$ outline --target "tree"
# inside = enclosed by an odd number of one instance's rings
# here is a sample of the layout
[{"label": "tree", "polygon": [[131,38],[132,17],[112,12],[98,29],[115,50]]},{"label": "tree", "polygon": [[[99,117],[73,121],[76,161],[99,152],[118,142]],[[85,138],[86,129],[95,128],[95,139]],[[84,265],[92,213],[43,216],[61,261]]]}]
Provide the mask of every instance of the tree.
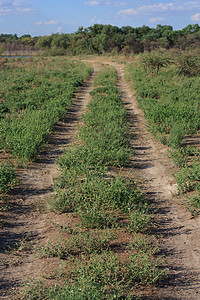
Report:
[{"label": "tree", "polygon": [[51,36],[42,36],[44,37],[40,37],[37,42],[36,45],[37,48],[40,49],[50,49],[51,47],[51,45],[53,37]]},{"label": "tree", "polygon": [[52,47],[64,49],[68,49],[67,48],[69,45],[69,39],[67,34],[61,34],[55,33],[57,34],[52,34],[51,48]]}]

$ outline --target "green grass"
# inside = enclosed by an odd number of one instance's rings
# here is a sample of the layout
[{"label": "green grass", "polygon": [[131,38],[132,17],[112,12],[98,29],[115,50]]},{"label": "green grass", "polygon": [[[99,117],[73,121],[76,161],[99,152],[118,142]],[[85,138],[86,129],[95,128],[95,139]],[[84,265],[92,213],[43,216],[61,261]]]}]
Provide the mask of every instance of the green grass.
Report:
[{"label": "green grass", "polygon": [[[183,54],[179,53],[178,55],[169,52],[168,54],[159,54],[159,56],[168,56],[168,61],[170,61],[167,66],[161,68],[158,74],[152,73],[150,69],[145,69],[139,59],[138,65],[129,65],[127,68],[133,86],[136,90],[139,103],[142,108],[143,109],[151,130],[159,137],[165,136],[166,140],[169,144],[177,144],[177,136],[176,133],[173,139],[174,124],[176,124],[176,132],[179,125],[179,132],[181,131],[182,135],[195,133],[196,131],[200,129],[200,124],[199,95],[198,88],[200,80],[199,74],[195,75],[186,75],[180,74],[179,66],[176,63],[178,59]],[[171,136],[168,140],[168,136],[171,131]],[[199,54],[195,55],[199,57]]]},{"label": "green grass", "polygon": [[159,270],[160,261],[152,260],[152,256],[148,251],[144,252],[140,250],[140,251],[134,254],[124,261],[121,261],[117,255],[111,252],[107,251],[102,252],[101,255],[92,253],[87,261],[80,258],[73,260],[73,267],[69,270],[68,264],[70,266],[72,261],[70,258],[59,272],[59,276],[66,278],[62,284],[62,286],[56,285],[46,289],[42,282],[28,286],[23,298],[21,299],[71,299],[75,300],[80,299],[103,299],[135,299],[134,294],[134,289],[136,289],[139,284],[150,284],[154,283],[159,279],[164,276],[165,270]]},{"label": "green grass", "polygon": [[16,185],[17,181],[15,170],[15,168],[14,166],[7,163],[0,163],[0,194],[5,194],[7,193]]},{"label": "green grass", "polygon": [[45,246],[41,246],[38,250],[40,257],[53,257],[66,258],[73,255],[76,256],[83,254],[100,253],[103,251],[110,249],[110,242],[115,239],[114,234],[112,230],[106,230],[102,231],[98,230],[88,231],[83,231],[79,229],[73,232],[70,238],[66,239],[60,238],[60,240],[55,243],[48,242]]},{"label": "green grass", "polygon": [[9,151],[15,156],[19,157],[24,164],[33,159],[37,156],[43,144],[47,142],[52,131],[53,125],[63,118],[66,112],[66,108],[72,104],[72,98],[77,88],[81,83],[91,72],[91,68],[77,62],[70,62],[64,58],[24,58],[23,60],[19,59],[8,59],[1,72],[0,77],[2,88],[0,96],[3,100],[0,104],[0,148]]},{"label": "green grass", "polygon": [[[200,209],[199,202],[199,198],[200,186],[199,182],[200,178],[200,172],[199,149],[186,145],[187,135],[194,135],[200,131],[200,104],[199,91],[200,77],[199,72],[200,66],[199,62],[200,56],[197,51],[190,52],[185,51],[183,52],[167,52],[163,53],[161,52],[141,55],[137,63],[133,65],[128,65],[127,70],[129,79],[132,83],[133,88],[137,91],[138,102],[143,110],[148,122],[149,128],[154,135],[163,143],[171,147],[170,154],[176,165],[177,169],[175,176],[178,186],[179,194],[185,193],[187,200],[185,205],[192,211],[192,207],[196,209]],[[159,72],[154,72],[152,63],[157,64],[161,61],[167,61],[167,64],[163,64],[159,69]],[[194,195],[188,195],[192,192]]]},{"label": "green grass", "polygon": [[[67,148],[65,154],[58,160],[63,174],[57,180],[55,196],[48,200],[48,207],[55,212],[63,213],[76,219],[77,224],[75,229],[71,228],[69,224],[55,225],[61,234],[56,242],[50,242],[40,247],[39,252],[40,257],[58,257],[65,262],[55,275],[60,284],[46,288],[46,284],[41,282],[26,288],[25,299],[75,299],[134,299],[135,291],[139,285],[149,285],[162,279],[167,271],[159,267],[163,264],[154,256],[159,249],[145,239],[145,235],[151,229],[153,216],[149,213],[148,201],[140,191],[130,174],[122,176],[120,169],[129,166],[129,157],[132,153],[128,136],[129,125],[126,119],[126,113],[119,95],[118,89],[116,89],[117,77],[116,71],[112,68],[106,67],[101,70],[95,80],[95,87],[91,93],[92,99],[83,118],[83,124],[78,135],[78,143]],[[118,238],[126,236],[124,242],[119,245]],[[125,254],[124,258],[120,255],[120,251]],[[121,248],[119,252],[115,249]]]}]

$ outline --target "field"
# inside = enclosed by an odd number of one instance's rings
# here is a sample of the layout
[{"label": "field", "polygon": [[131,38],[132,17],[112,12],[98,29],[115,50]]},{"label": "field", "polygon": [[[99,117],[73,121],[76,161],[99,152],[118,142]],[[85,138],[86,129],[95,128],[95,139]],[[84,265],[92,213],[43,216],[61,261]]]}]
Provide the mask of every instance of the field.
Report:
[{"label": "field", "polygon": [[200,65],[199,60],[200,56],[198,52],[185,52],[181,54],[176,52],[162,53],[154,53],[140,56],[137,68],[129,66],[130,75],[133,80],[134,87],[137,91],[138,99],[139,103],[143,110],[149,126],[150,131],[163,143],[170,147],[170,155],[177,167],[177,171],[175,176],[178,186],[178,190],[180,194],[185,193],[186,197],[185,206],[194,214],[198,214],[200,206],[200,187],[199,183],[200,177],[200,153],[199,146],[200,124],[200,104],[199,91],[198,87],[200,83]]},{"label": "field", "polygon": [[0,107],[0,122],[1,127],[0,136],[1,143],[0,148],[8,151],[13,155],[19,157],[24,164],[36,157],[41,146],[48,140],[54,124],[64,117],[65,113],[65,109],[71,105],[71,100],[76,89],[87,76],[91,73],[91,69],[85,67],[81,64],[77,64],[74,62],[70,63],[65,59],[40,59],[34,58],[22,59],[8,59],[1,62],[3,66],[3,70],[0,77],[2,88],[0,98],[1,98]]},{"label": "field", "polygon": [[[191,282],[197,282],[199,273],[198,260],[196,240],[198,236],[199,154],[198,134],[199,128],[198,72],[188,74],[173,53],[160,53],[142,54],[132,63],[121,58],[89,57],[81,61],[63,58],[36,58],[2,60],[1,80],[2,84],[1,100],[1,162],[0,175],[2,256],[3,284],[0,292],[3,299],[178,299],[197,299],[198,285],[192,286],[183,276],[188,276]],[[137,93],[139,106],[143,109],[150,133],[146,129],[146,121],[132,93]],[[24,288],[18,286],[19,281],[21,285],[24,277]],[[130,84],[133,88],[136,92],[131,91]],[[126,69],[127,82],[124,75]]]}]

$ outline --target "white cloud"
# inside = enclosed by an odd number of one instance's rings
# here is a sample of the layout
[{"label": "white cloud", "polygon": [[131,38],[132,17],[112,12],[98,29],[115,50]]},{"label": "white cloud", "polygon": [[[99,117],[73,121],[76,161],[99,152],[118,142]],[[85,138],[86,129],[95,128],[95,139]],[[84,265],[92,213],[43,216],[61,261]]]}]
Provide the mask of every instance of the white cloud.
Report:
[{"label": "white cloud", "polygon": [[94,16],[90,21],[91,24],[100,23],[102,22],[102,20],[97,18],[97,16]]},{"label": "white cloud", "polygon": [[167,4],[161,3],[153,5],[145,5],[138,7],[134,9],[135,8],[130,8],[122,10],[121,9],[118,13],[117,11],[117,15],[123,16],[125,18],[129,18],[136,15],[146,14],[147,15],[154,13],[162,12],[166,12],[171,11],[175,9],[174,3],[169,3]]},{"label": "white cloud", "polygon": [[196,8],[200,8],[200,2],[198,1],[189,1],[191,2],[186,2],[185,5],[185,7],[187,7],[191,9]]},{"label": "white cloud", "polygon": [[200,13],[196,13],[195,15],[191,16],[191,20],[195,22],[200,22]]},{"label": "white cloud", "polygon": [[44,21],[44,25],[56,25],[60,22],[53,20],[45,22]]},{"label": "white cloud", "polygon": [[[157,4],[138,6],[132,7],[127,9],[121,10],[116,15],[120,15],[126,18],[130,18],[131,16],[138,15],[149,15],[157,13],[163,13],[176,12],[191,11],[195,8],[200,8],[200,1],[185,1],[177,0],[169,3],[165,3],[161,2]],[[156,21],[152,17],[152,22]],[[197,19],[198,18],[198,14],[197,16],[195,15]]]},{"label": "white cloud", "polygon": [[100,1],[92,0],[93,1],[88,1],[84,2],[84,5],[95,6],[99,5],[100,3]]},{"label": "white cloud", "polygon": [[154,23],[162,21],[165,21],[165,19],[161,17],[154,17],[149,20],[151,21],[149,22]]},{"label": "white cloud", "polygon": [[133,16],[137,14],[137,11],[131,8],[127,9],[121,10],[118,12],[117,11],[117,15],[120,15],[124,17],[129,17]]},{"label": "white cloud", "polygon": [[84,1],[83,3],[84,5],[93,6],[103,5],[110,6],[115,6],[119,7],[120,6],[124,6],[125,4],[125,2],[123,1],[117,1],[111,0],[113,1],[101,0],[91,0],[87,1]]},{"label": "white cloud", "polygon": [[166,3],[168,4],[162,3],[158,3],[160,4],[150,5],[145,5],[138,8],[139,11],[142,12],[148,13],[149,12],[156,12],[160,11],[164,12],[176,9],[178,7],[175,7],[174,3]]},{"label": "white cloud", "polygon": [[9,15],[19,14],[24,13],[31,13],[34,11],[29,6],[30,3],[25,0],[13,0],[15,1],[9,0],[1,0],[0,3],[0,15],[4,16]]},{"label": "white cloud", "polygon": [[17,11],[21,13],[31,12],[34,11],[30,8],[17,8]]},{"label": "white cloud", "polygon": [[36,25],[44,25],[48,26],[51,25],[55,25],[59,24],[59,21],[53,20],[49,20],[51,21],[45,21],[47,22],[41,21],[36,22]]},{"label": "white cloud", "polygon": [[56,31],[57,32],[61,32],[63,27],[61,26],[59,26]]}]

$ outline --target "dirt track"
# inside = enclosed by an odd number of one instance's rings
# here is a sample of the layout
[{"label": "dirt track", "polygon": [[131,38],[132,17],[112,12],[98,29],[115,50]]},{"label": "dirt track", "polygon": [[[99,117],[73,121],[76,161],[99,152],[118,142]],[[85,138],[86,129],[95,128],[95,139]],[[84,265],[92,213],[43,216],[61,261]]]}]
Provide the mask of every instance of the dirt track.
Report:
[{"label": "dirt track", "polygon": [[135,149],[135,154],[133,157],[132,165],[136,172],[138,179],[142,180],[141,188],[152,200],[154,208],[157,210],[156,217],[156,222],[157,226],[155,232],[160,238],[160,246],[166,258],[167,265],[170,269],[169,273],[172,278],[164,285],[152,293],[153,299],[200,299],[200,218],[192,219],[190,213],[188,213],[182,205],[179,205],[175,195],[177,188],[175,181],[172,175],[174,171],[174,167],[168,156],[168,151],[167,147],[155,141],[151,134],[148,133],[146,124],[142,113],[137,104],[130,87],[125,80],[123,67],[115,65],[119,75],[119,88],[121,89],[124,102],[128,112],[129,119],[132,125],[132,144]]},{"label": "dirt track", "polygon": [[[27,240],[27,248],[30,244],[32,250],[36,244],[46,242],[51,229],[50,221],[62,221],[62,215],[56,215],[42,211],[35,210],[34,202],[43,202],[53,191],[53,183],[59,172],[55,160],[62,152],[64,147],[73,141],[77,131],[80,117],[90,99],[89,94],[95,74],[98,70],[98,63],[111,64],[116,68],[119,76],[118,86],[121,91],[122,98],[128,113],[128,117],[131,124],[132,145],[136,150],[131,162],[135,172],[135,176],[141,188],[150,198],[156,210],[157,208],[155,233],[160,237],[160,245],[163,253],[166,257],[166,264],[170,269],[170,279],[160,287],[152,290],[151,296],[145,299],[200,299],[200,218],[193,219],[183,206],[179,205],[173,194],[176,190],[176,185],[172,174],[174,167],[168,156],[168,151],[166,147],[155,141],[146,129],[146,124],[142,113],[138,107],[130,87],[124,77],[124,66],[115,62],[101,59],[90,61],[93,65],[95,70],[90,80],[82,86],[77,95],[75,104],[66,117],[65,122],[60,122],[56,127],[48,148],[41,155],[37,161],[26,170],[21,170],[19,174],[23,181],[22,186],[16,191],[15,200],[16,204],[6,217],[7,226],[0,233],[1,241],[0,252],[2,284],[0,295],[1,299],[13,299],[13,289],[17,289],[25,278],[38,278],[44,270],[48,270],[48,266],[36,256],[34,250],[27,251],[22,255],[18,252],[5,253],[2,249],[29,234],[31,235]],[[52,263],[57,263],[56,258]]]}]

